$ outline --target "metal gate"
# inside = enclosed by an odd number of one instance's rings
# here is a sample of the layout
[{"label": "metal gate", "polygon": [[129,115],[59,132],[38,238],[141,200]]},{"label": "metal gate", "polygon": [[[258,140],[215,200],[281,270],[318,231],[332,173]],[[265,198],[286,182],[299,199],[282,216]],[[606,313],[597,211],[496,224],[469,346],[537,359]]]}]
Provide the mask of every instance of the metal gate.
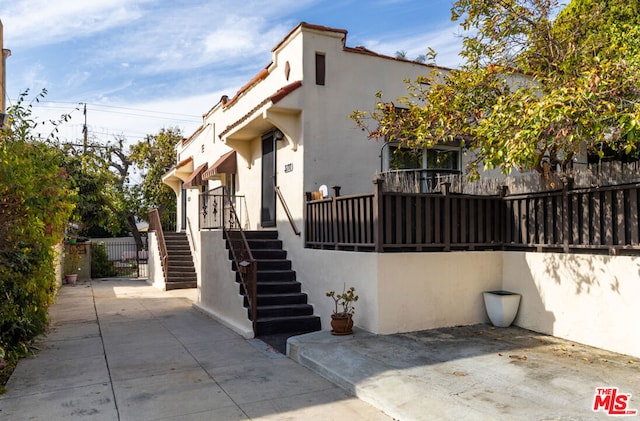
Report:
[{"label": "metal gate", "polygon": [[144,278],[148,276],[148,259],[147,236],[143,235],[142,240],[143,246],[139,250],[132,238],[119,238],[99,240],[92,243],[92,278],[118,277],[135,278]]}]

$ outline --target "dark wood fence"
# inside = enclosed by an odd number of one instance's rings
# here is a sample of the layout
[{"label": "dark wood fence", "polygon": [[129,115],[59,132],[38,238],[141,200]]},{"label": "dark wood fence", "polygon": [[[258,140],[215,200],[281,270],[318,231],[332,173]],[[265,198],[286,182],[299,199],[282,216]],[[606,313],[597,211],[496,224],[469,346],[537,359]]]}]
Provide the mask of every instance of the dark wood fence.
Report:
[{"label": "dark wood fence", "polygon": [[449,193],[448,189],[439,194],[419,194],[384,192],[378,182],[373,193],[307,201],[305,209],[305,241],[307,247],[367,251],[437,251],[498,249],[519,250],[604,251],[614,254],[621,252],[640,253],[638,214],[640,206],[640,184],[573,190],[568,186],[559,191],[522,195],[473,196]]},{"label": "dark wood fence", "polygon": [[622,252],[640,252],[638,216],[640,183],[587,189],[571,189],[566,186],[564,190],[540,194],[518,195],[504,197],[507,218],[504,242],[506,247],[514,248],[559,249],[563,251],[600,250],[615,254]]}]

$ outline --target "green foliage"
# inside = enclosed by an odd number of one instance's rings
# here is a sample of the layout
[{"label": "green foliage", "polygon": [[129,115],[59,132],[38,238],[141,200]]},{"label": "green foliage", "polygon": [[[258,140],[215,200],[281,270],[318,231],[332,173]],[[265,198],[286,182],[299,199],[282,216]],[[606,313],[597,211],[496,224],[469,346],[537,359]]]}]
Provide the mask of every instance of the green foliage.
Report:
[{"label": "green foliage", "polygon": [[81,258],[76,246],[70,244],[65,252],[65,256],[63,264],[64,268],[64,275],[78,274],[80,262]]},{"label": "green foliage", "polygon": [[334,314],[339,314],[348,315],[352,316],[355,312],[355,308],[353,306],[354,302],[358,301],[359,297],[358,295],[355,295],[355,287],[351,287],[347,290],[345,285],[341,294],[336,294],[334,290],[326,292],[326,296],[332,298],[334,302]]},{"label": "green foliage", "polygon": [[[70,189],[65,170],[60,167],[62,156],[60,150],[52,146],[53,134],[45,140],[35,139],[31,133],[36,123],[32,117],[30,104],[25,105],[26,93],[20,97],[16,105],[9,110],[10,126],[0,129],[0,298],[0,345],[10,360],[27,355],[29,351],[29,342],[34,336],[43,332],[47,322],[47,309],[53,298],[56,286],[54,263],[56,255],[53,247],[62,240],[63,232],[73,208],[74,192]],[[44,93],[37,96],[37,101]]]},{"label": "green foliage", "polygon": [[[351,116],[360,127],[369,131],[369,137],[403,142],[411,146],[431,146],[442,141],[459,141],[478,153],[478,159],[472,163],[471,172],[477,174],[477,167],[500,168],[507,173],[514,169],[543,171],[543,157],[563,168],[570,166],[575,155],[585,148],[595,152],[604,148],[627,154],[637,154],[640,132],[640,0],[574,0],[556,16],[559,6],[555,0],[457,0],[452,9],[452,16],[466,32],[462,54],[467,62],[459,69],[447,71],[434,67],[431,73],[413,82],[408,81],[409,94],[398,100],[406,110],[398,112],[393,104],[382,100],[381,93],[376,109],[371,112],[355,111]],[[368,118],[376,122],[374,130],[367,127]]]},{"label": "green foliage", "polygon": [[100,243],[92,245],[91,275],[92,278],[103,278],[113,276],[117,274],[108,258],[107,248],[104,242],[100,242]]},{"label": "green foliage", "polygon": [[175,145],[183,139],[181,131],[177,128],[161,129],[157,135],[149,135],[142,141],[132,147],[130,157],[134,164],[140,169],[143,178],[139,188],[140,210],[137,216],[146,220],[148,209],[154,207],[159,209],[161,216],[176,211],[176,205],[175,194],[170,187],[162,182],[162,177],[175,163]]}]

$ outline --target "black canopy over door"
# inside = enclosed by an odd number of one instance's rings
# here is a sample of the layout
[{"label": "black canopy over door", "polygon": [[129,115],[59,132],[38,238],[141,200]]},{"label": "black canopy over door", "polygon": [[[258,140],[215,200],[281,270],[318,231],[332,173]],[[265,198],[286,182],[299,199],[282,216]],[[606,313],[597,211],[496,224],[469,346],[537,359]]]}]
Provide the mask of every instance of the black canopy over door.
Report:
[{"label": "black canopy over door", "polygon": [[276,224],[276,195],[275,191],[276,175],[276,152],[275,139],[272,132],[262,138],[262,183],[261,206],[261,227],[274,227]]}]

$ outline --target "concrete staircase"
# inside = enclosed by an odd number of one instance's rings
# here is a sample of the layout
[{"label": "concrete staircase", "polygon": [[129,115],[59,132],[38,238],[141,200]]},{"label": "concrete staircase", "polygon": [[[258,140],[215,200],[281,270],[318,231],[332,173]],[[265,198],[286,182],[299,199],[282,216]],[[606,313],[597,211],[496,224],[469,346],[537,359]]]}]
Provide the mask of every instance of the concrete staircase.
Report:
[{"label": "concrete staircase", "polygon": [[193,288],[197,288],[197,277],[187,236],[185,232],[170,232],[164,234],[168,257],[168,272],[166,284],[166,290]]},{"label": "concrete staircase", "polygon": [[[245,235],[254,258],[257,262],[257,337],[277,336],[284,338],[304,333],[316,331],[321,329],[320,317],[313,315],[313,307],[307,303],[307,295],[301,291],[301,283],[296,280],[296,273],[292,268],[292,262],[286,258],[287,254],[282,248],[282,241],[278,239],[278,231],[245,231]],[[240,276],[236,271],[236,281],[239,285],[240,293],[244,295],[244,289],[241,283]],[[245,308],[249,306],[245,295]],[[233,260],[231,269],[236,270]],[[228,257],[232,260],[231,250]]]}]

